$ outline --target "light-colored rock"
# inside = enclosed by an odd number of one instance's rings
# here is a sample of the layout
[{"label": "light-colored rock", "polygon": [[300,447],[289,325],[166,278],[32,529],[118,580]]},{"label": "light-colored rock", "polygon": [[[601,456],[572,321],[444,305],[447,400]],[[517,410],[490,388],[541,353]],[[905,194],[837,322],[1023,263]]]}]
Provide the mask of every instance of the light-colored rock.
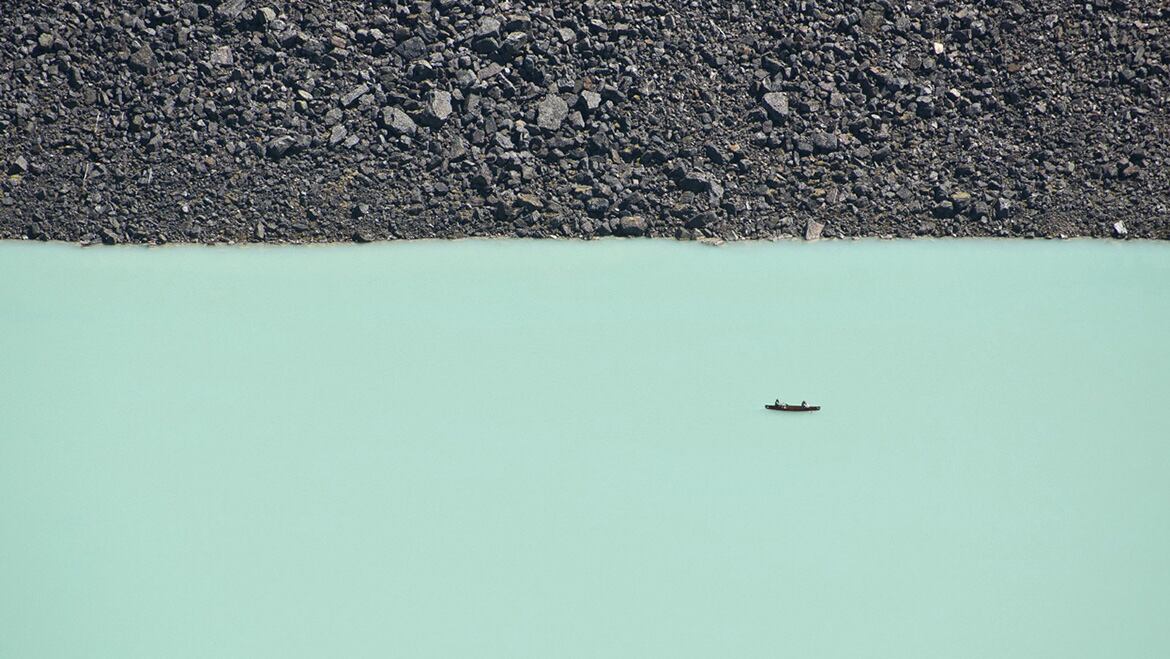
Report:
[{"label": "light-colored rock", "polygon": [[554,131],[560,128],[561,124],[567,116],[569,109],[567,103],[557,95],[553,94],[545,97],[539,104],[537,108],[537,123],[540,128],[551,131]]},{"label": "light-colored rock", "polygon": [[619,231],[622,236],[641,236],[646,234],[648,230],[648,224],[642,216],[635,215],[632,215],[621,218],[619,222]]},{"label": "light-colored rock", "polygon": [[811,241],[820,239],[825,226],[823,223],[813,220],[809,220],[806,225],[805,234],[805,240]]},{"label": "light-colored rock", "polygon": [[789,112],[788,96],[782,92],[771,92],[764,95],[762,101],[770,119],[777,121],[781,120],[788,116]]},{"label": "light-colored rock", "polygon": [[382,125],[397,135],[414,135],[417,130],[417,126],[413,120],[402,110],[396,107],[388,107],[383,109],[382,114]]},{"label": "light-colored rock", "polygon": [[446,121],[452,112],[452,95],[446,91],[438,90],[433,92],[428,96],[427,109],[428,115],[434,123],[441,123]]},{"label": "light-colored rock", "polygon": [[230,46],[221,46],[213,50],[210,56],[210,63],[214,66],[231,67],[234,63],[234,57]]}]

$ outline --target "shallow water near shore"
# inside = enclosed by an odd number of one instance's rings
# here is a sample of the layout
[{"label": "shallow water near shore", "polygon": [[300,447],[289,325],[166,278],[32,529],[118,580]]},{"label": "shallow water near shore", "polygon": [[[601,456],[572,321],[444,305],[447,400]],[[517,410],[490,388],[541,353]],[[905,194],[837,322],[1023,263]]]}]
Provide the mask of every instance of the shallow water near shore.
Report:
[{"label": "shallow water near shore", "polygon": [[[707,246],[651,241],[465,241],[307,248],[80,249],[61,245],[0,244],[0,656],[25,657],[972,657],[1163,657],[1170,653],[1170,441],[1170,246],[1150,243],[921,241]],[[779,414],[761,408],[776,397],[824,405],[816,414]]]}]

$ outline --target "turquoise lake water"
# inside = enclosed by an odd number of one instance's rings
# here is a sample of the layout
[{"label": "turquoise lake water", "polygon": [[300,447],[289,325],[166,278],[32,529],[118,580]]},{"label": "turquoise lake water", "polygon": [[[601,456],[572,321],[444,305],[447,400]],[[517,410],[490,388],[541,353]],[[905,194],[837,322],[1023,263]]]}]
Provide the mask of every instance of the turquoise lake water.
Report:
[{"label": "turquoise lake water", "polygon": [[[648,241],[545,242],[464,241],[343,247],[137,249],[0,242],[0,658],[474,657],[1161,658],[1170,652],[1170,245],[1107,242],[854,242],[704,245]],[[823,404],[817,414],[777,414],[761,408],[775,398]]]}]

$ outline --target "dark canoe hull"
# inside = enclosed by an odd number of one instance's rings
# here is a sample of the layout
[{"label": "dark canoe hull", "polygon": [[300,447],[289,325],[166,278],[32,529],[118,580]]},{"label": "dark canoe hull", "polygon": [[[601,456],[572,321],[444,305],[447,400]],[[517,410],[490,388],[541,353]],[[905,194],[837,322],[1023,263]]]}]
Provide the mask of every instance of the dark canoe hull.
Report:
[{"label": "dark canoe hull", "polygon": [[778,405],[776,405],[769,404],[765,405],[766,409],[774,411],[795,412],[809,412],[821,410],[820,406]]}]

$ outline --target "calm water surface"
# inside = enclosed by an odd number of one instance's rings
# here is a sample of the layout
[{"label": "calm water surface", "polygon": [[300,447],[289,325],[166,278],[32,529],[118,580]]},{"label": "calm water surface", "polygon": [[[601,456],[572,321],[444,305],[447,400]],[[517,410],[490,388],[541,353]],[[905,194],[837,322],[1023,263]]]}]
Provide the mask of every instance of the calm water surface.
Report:
[{"label": "calm water surface", "polygon": [[[720,248],[652,241],[415,243],[360,247],[92,249],[20,243],[0,244],[0,656],[39,658],[473,657],[1162,658],[1170,651],[1170,246],[1097,242],[932,242],[733,245]],[[817,415],[782,415],[760,409],[775,397],[824,404]]]}]

